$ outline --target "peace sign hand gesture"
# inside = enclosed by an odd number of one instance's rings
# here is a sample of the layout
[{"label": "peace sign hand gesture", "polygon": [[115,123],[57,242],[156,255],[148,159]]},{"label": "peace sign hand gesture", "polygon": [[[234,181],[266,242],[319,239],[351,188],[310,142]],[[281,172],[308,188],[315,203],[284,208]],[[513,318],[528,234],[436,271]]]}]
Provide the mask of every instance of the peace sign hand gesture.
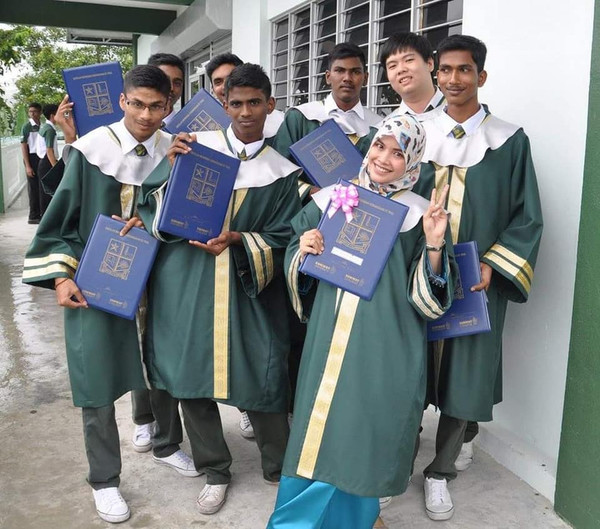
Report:
[{"label": "peace sign hand gesture", "polygon": [[423,216],[423,228],[425,235],[427,244],[437,247],[440,247],[443,243],[448,222],[449,214],[443,207],[447,197],[449,186],[445,185],[438,201],[437,198],[437,191],[434,187],[432,191],[429,207]]}]

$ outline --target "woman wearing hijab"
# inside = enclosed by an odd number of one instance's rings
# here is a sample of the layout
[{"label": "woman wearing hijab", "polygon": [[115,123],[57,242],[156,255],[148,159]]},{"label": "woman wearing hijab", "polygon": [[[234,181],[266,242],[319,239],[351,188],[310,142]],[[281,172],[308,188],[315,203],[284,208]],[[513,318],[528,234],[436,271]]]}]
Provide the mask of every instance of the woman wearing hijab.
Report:
[{"label": "woman wearing hijab", "polygon": [[434,189],[430,202],[409,191],[418,179],[420,162],[425,146],[425,135],[421,123],[408,115],[385,120],[375,136],[358,175],[357,184],[410,207],[371,301],[363,300],[352,294],[299,273],[298,268],[306,253],[319,254],[328,243],[316,228],[329,200],[331,189],[324,189],[291,221],[295,234],[286,252],[285,266],[290,294],[298,316],[308,324],[297,389],[294,417],[275,509],[267,529],[371,529],[379,512],[378,497],[398,495],[405,491],[410,476],[415,440],[421,420],[426,386],[426,320],[439,318],[449,307],[452,300],[454,267],[445,246],[448,217],[442,206],[448,189],[437,199]]}]

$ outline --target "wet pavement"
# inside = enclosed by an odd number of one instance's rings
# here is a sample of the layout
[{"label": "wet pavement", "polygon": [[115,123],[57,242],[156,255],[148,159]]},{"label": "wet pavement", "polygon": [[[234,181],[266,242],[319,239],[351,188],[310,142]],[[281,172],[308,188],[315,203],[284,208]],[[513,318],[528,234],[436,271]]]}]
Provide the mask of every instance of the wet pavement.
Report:
[{"label": "wet pavement", "polygon": [[[23,285],[20,280],[24,253],[36,229],[26,223],[26,197],[22,196],[0,220],[0,529],[83,529],[112,526],[96,517],[91,491],[85,480],[87,467],[81,430],[81,414],[71,403],[62,330],[62,309],[56,306],[54,292]],[[232,466],[233,480],[225,507],[216,515],[204,516],[195,511],[195,500],[204,483],[204,478],[184,478],[169,469],[157,466],[149,454],[138,454],[131,447],[130,439],[133,430],[129,398],[127,394],[116,403],[123,462],[121,490],[132,510],[131,520],[119,525],[124,528],[151,528],[261,529],[265,527],[276,497],[276,488],[263,483],[256,444],[242,438],[238,431],[239,412],[234,408],[221,406],[224,430],[234,461]],[[432,522],[424,515],[421,471],[432,458],[436,416],[429,410],[425,416],[421,448],[416,464],[417,472],[406,494],[393,500],[381,515],[388,529],[557,529],[569,527],[554,513],[549,502],[482,451],[476,448],[476,463],[449,486],[456,508],[455,516],[448,522]],[[190,453],[186,441],[182,447]]]}]

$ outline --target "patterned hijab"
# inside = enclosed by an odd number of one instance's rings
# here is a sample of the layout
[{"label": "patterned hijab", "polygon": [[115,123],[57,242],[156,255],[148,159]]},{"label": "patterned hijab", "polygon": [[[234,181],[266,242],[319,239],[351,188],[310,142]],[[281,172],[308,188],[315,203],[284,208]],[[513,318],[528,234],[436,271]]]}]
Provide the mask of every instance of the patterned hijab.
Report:
[{"label": "patterned hijab", "polygon": [[425,148],[425,131],[421,123],[411,115],[407,114],[401,116],[389,117],[384,120],[372,141],[370,149],[379,138],[386,135],[394,136],[404,155],[406,167],[405,174],[395,181],[381,185],[371,181],[368,171],[368,163],[369,153],[364,159],[358,175],[360,187],[371,189],[383,195],[405,189],[410,190],[419,178],[420,164]]}]

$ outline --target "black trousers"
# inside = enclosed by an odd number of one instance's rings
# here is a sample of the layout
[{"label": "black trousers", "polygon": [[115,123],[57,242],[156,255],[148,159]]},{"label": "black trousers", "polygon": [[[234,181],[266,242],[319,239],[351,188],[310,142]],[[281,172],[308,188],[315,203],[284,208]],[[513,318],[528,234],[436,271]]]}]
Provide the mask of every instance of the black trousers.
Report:
[{"label": "black trousers", "polygon": [[39,220],[41,217],[40,194],[40,181],[38,175],[38,167],[40,159],[36,154],[29,153],[29,162],[35,174],[31,177],[27,177],[27,187],[29,199],[29,220]]},{"label": "black trousers", "polygon": [[43,187],[42,182],[43,177],[53,168],[47,156],[44,156],[39,162],[37,169],[37,176],[39,184],[39,193],[40,213],[42,217],[51,201],[52,196],[46,193]]}]

